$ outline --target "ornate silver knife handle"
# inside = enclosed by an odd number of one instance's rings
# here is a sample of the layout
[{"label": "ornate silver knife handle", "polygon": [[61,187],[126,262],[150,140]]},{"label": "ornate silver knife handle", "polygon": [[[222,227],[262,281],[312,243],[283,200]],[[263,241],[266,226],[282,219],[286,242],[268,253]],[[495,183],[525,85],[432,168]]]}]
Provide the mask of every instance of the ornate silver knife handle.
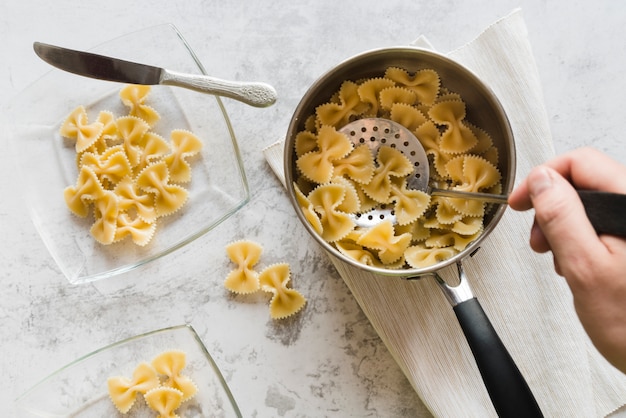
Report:
[{"label": "ornate silver knife handle", "polygon": [[176,86],[191,89],[199,92],[213,94],[220,96],[228,97],[256,107],[266,107],[272,105],[277,100],[277,94],[274,88],[268,84],[260,82],[240,82],[223,80],[218,78],[202,75],[189,74],[163,69],[161,75],[159,84]]}]

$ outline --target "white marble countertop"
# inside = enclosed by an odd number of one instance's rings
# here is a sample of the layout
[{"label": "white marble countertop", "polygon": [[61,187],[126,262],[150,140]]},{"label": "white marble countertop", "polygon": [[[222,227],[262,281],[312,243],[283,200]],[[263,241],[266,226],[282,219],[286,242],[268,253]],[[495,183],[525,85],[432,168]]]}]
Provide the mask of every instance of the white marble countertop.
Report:
[{"label": "white marble countertop", "polygon": [[[85,49],[137,28],[168,22],[177,25],[209,72],[221,78],[267,81],[279,91],[279,101],[269,109],[251,108],[237,102],[224,100],[242,151],[252,194],[250,203],[216,229],[168,257],[104,283],[71,286],[64,278],[45,248],[23,206],[5,152],[0,153],[0,185],[4,198],[0,209],[1,263],[0,342],[2,355],[0,370],[4,382],[0,402],[6,409],[20,393],[59,367],[93,350],[130,336],[170,325],[189,323],[196,328],[224,375],[245,417],[365,416],[430,416],[332,266],[300,225],[280,185],[262,157],[262,149],[284,135],[293,110],[309,85],[322,73],[345,58],[368,49],[405,44],[423,33],[441,51],[448,51],[476,37],[484,27],[518,7],[522,7],[541,78],[557,153],[583,145],[593,145],[626,164],[621,106],[626,88],[626,9],[611,0],[593,2],[523,1],[443,1],[439,2],[375,1],[220,1],[91,2],[24,0],[0,3],[0,105],[5,105],[12,97],[50,69],[32,53],[32,42],[37,40]],[[269,260],[290,262],[298,289],[309,299],[304,312],[292,320],[279,322],[269,319],[266,303],[251,303],[228,294],[221,284],[230,267],[223,246],[242,237],[262,243]],[[2,131],[2,150],[7,150],[7,135]],[[121,290],[127,283],[136,283],[130,290]],[[3,416],[15,415],[11,408]]]}]

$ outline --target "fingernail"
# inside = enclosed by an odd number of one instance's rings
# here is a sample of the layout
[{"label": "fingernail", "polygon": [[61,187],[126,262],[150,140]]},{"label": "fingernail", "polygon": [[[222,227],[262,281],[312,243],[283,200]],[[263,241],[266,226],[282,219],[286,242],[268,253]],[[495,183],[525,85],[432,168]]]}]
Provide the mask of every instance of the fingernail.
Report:
[{"label": "fingernail", "polygon": [[542,193],[546,190],[552,187],[553,181],[551,174],[547,168],[543,167],[538,167],[533,171],[529,177],[528,184],[529,192],[532,197],[537,196]]}]

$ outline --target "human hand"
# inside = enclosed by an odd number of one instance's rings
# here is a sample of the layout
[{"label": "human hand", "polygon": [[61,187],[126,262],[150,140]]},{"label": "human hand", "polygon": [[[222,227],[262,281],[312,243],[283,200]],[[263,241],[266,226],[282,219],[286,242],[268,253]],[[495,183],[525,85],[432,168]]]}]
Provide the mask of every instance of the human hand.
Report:
[{"label": "human hand", "polygon": [[530,248],[540,253],[552,251],[556,273],[565,277],[573,295],[575,308],[583,326],[598,350],[616,367],[626,373],[626,240],[610,235],[597,235],[586,216],[584,208],[574,188],[626,193],[626,167],[596,150],[589,148],[581,148],[555,158],[532,170],[528,176],[509,196],[509,204],[512,209],[524,211],[534,207],[535,219],[530,235]]}]

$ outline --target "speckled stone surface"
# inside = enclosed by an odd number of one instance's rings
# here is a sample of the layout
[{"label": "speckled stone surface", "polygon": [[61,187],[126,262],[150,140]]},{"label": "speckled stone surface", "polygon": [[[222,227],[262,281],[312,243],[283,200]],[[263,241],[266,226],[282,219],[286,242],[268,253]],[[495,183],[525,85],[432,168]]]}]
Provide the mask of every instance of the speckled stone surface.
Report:
[{"label": "speckled stone surface", "polygon": [[[250,203],[216,229],[168,257],[110,280],[71,287],[45,249],[23,205],[7,152],[0,153],[0,187],[3,197],[0,207],[1,265],[0,334],[2,386],[0,404],[12,409],[12,399],[45,376],[78,357],[123,338],[170,325],[189,323],[196,328],[224,375],[245,417],[270,417],[366,416],[373,417],[430,416],[329,261],[298,221],[280,185],[263,158],[262,149],[284,136],[293,110],[310,84],[322,73],[349,56],[373,48],[405,44],[424,33],[440,51],[448,51],[473,39],[484,27],[521,5],[541,77],[556,153],[591,144],[626,164],[621,106],[626,85],[626,43],[626,11],[616,2],[501,1],[383,2],[292,1],[152,2],[148,5],[118,0],[101,3],[27,0],[0,4],[0,106],[50,69],[33,54],[31,44],[36,40],[85,49],[137,28],[170,22],[179,28],[209,72],[217,77],[268,82],[276,87],[280,98],[272,108],[258,109],[224,100],[240,145],[252,194]],[[303,312],[285,321],[270,320],[265,296],[232,296],[221,285],[231,267],[224,253],[225,244],[244,237],[264,245],[263,264],[286,261],[292,266],[294,286],[309,299]],[[6,151],[8,138],[2,130],[0,140]]]}]

